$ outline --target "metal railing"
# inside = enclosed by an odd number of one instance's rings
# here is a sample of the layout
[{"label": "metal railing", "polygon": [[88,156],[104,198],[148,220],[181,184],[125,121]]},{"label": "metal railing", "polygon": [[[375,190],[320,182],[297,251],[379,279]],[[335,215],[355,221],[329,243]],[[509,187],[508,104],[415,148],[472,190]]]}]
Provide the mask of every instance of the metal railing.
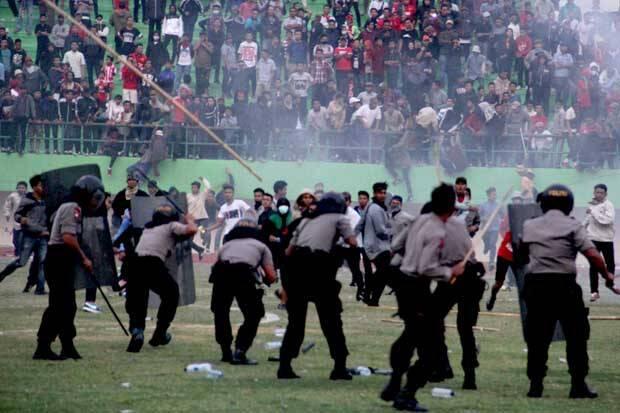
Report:
[{"label": "metal railing", "polygon": [[[578,134],[549,136],[542,149],[534,149],[531,137],[510,133],[499,136],[471,136],[465,133],[416,138],[405,147],[394,149],[394,145],[402,138],[402,132],[393,133],[346,126],[342,129],[318,131],[303,129],[262,131],[258,129],[246,130],[239,128],[212,128],[213,132],[243,157],[252,160],[305,161],[320,161],[382,164],[404,156],[411,165],[429,165],[435,162],[437,142],[441,161],[461,156],[469,166],[513,166],[517,163],[525,163],[532,167],[558,168],[566,166],[566,158],[587,168],[609,167],[614,168],[619,164],[619,142],[614,139],[585,137]],[[5,152],[93,154],[110,155],[108,133],[113,126],[121,132],[113,147],[117,156],[140,156],[148,146],[155,128],[163,128],[169,157],[197,159],[230,159],[229,155],[199,128],[182,124],[112,124],[106,123],[48,122],[31,120],[26,123],[0,121],[0,145]]]}]

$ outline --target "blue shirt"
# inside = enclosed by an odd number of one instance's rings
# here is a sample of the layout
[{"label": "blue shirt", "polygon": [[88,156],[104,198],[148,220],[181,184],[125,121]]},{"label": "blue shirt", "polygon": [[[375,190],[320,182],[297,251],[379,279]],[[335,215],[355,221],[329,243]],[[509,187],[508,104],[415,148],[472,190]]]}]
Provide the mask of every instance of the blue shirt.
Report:
[{"label": "blue shirt", "polygon": [[[497,201],[487,201],[480,205],[479,210],[481,220],[484,224],[489,219],[491,215],[498,205]],[[505,213],[502,207],[492,222],[489,228],[489,231],[499,231],[500,223],[504,216]]]},{"label": "blue shirt", "polygon": [[297,42],[293,41],[289,47],[289,51],[290,63],[299,64],[307,64],[307,45],[303,41]]}]

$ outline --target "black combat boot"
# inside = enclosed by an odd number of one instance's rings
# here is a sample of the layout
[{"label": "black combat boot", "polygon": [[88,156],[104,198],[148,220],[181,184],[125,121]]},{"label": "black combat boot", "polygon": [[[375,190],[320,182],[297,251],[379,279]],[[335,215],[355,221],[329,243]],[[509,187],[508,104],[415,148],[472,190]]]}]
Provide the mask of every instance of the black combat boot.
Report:
[{"label": "black combat boot", "polygon": [[462,387],[465,390],[477,390],[475,371],[475,369],[467,369],[464,373],[464,381]]},{"label": "black combat boot", "polygon": [[221,361],[224,362],[230,363],[232,361],[233,357],[232,351],[231,350],[229,346],[221,346],[222,356]]},{"label": "black combat boot", "polygon": [[151,339],[150,338],[149,344],[154,347],[160,346],[164,346],[170,343],[172,339],[172,335],[166,331],[168,329],[158,326],[155,330]]},{"label": "black combat boot", "polygon": [[299,379],[300,377],[293,370],[290,361],[281,360],[279,368],[277,372],[277,378],[280,379]]},{"label": "black combat boot", "polygon": [[527,397],[532,398],[541,398],[544,388],[542,379],[531,379],[530,386],[530,388],[527,394]]},{"label": "black combat boot", "polygon": [[348,371],[346,367],[346,358],[342,359],[336,360],[335,359],[334,368],[330,374],[330,380],[352,380],[352,375]]},{"label": "black combat boot", "polygon": [[241,350],[237,349],[234,353],[232,357],[232,359],[230,363],[233,365],[238,365],[253,366],[258,364],[257,360],[248,359],[245,352]]},{"label": "black combat boot", "polygon": [[390,379],[388,383],[384,388],[380,394],[380,398],[385,401],[394,401],[397,395],[399,394],[401,385],[401,378],[399,375],[397,379],[397,377],[393,374]]},{"label": "black combat boot", "polygon": [[39,341],[36,349],[34,354],[32,358],[35,360],[43,360],[58,361],[65,360],[66,358],[53,352],[51,348],[51,343]]},{"label": "black combat boot", "polygon": [[415,396],[415,392],[403,390],[396,396],[393,406],[396,410],[404,411],[421,412],[428,412],[427,408],[419,404]]},{"label": "black combat boot", "polygon": [[131,330],[132,335],[131,339],[126,351],[132,353],[139,353],[144,343],[144,330],[135,328]]},{"label": "black combat boot", "polygon": [[81,356],[76,349],[74,345],[72,340],[63,340],[61,345],[62,345],[60,356],[68,359],[70,358],[76,360],[83,358]]},{"label": "black combat boot", "polygon": [[571,389],[569,395],[570,398],[588,398],[592,399],[598,397],[598,393],[590,388],[587,384],[584,379],[572,379]]}]

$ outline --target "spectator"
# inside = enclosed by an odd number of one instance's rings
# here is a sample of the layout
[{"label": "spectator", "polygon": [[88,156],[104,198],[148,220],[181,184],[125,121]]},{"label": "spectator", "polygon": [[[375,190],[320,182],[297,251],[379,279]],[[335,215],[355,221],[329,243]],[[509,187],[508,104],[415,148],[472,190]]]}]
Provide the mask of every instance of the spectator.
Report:
[{"label": "spectator", "polygon": [[185,75],[190,75],[194,56],[194,50],[187,35],[183,35],[179,44],[176,55],[177,56],[175,77],[174,78],[174,87],[173,91],[177,92]]},{"label": "spectator", "polygon": [[78,49],[78,42],[71,42],[71,50],[67,51],[64,55],[62,63],[68,63],[74,76],[75,80],[79,82],[86,73],[86,62],[84,56]]},{"label": "spectator", "polygon": [[165,49],[167,49],[171,41],[172,43],[172,51],[171,60],[175,62],[178,51],[178,43],[183,34],[183,25],[181,17],[177,14],[177,9],[174,3],[169,5],[169,11],[166,15],[163,22],[162,33],[164,36],[163,40]]},{"label": "spectator", "polygon": [[183,23],[183,35],[187,36],[190,43],[193,41],[193,34],[196,22],[197,22],[198,16],[204,13],[203,3],[199,0],[182,0],[179,5],[179,9],[183,17],[182,21]]}]

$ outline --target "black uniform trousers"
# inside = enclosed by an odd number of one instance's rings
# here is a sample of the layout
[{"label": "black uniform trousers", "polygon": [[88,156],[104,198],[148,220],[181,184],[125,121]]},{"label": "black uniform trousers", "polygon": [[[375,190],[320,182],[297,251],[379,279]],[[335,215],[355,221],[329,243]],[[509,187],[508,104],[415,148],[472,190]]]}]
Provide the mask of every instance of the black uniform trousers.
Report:
[{"label": "black uniform trousers", "polygon": [[360,249],[356,247],[338,247],[337,251],[339,256],[346,262],[352,274],[352,282],[360,289],[364,289],[364,279],[360,267],[361,258]]},{"label": "black uniform trousers", "polygon": [[[602,254],[608,271],[613,274],[615,273],[614,242],[607,242],[593,241],[593,242],[597,249]],[[590,289],[592,294],[599,291],[598,287],[599,283],[598,276],[599,278],[599,274],[597,270],[591,266],[589,271],[590,281]]]},{"label": "black uniform trousers", "polygon": [[431,293],[430,288],[430,282],[426,279],[407,276],[394,269],[394,287],[398,308],[398,313],[404,324],[404,329],[400,336],[392,345],[390,355],[390,363],[393,371],[392,376],[393,380],[400,381],[402,375],[408,371],[414,351],[418,350],[418,357],[422,359],[430,354],[424,352],[425,348],[424,343],[425,335],[424,331],[427,326]]},{"label": "black uniform trousers", "polygon": [[317,311],[321,328],[327,341],[332,359],[343,366],[349,353],[346,344],[341,315],[343,308],[339,296],[341,285],[336,279],[336,274],[338,267],[338,261],[333,255],[323,252],[310,250],[306,248],[298,248],[289,259],[286,289],[288,299],[286,305],[288,316],[288,323],[280,351],[280,363],[288,363],[299,355],[299,351],[304,339],[308,303],[313,302]]},{"label": "black uniform trousers", "polygon": [[473,328],[477,323],[480,309],[479,304],[484,292],[485,282],[468,268],[456,284],[440,283],[434,293],[437,307],[440,312],[439,316],[442,321],[442,339],[440,343],[437,368],[441,369],[449,366],[448,350],[445,341],[445,327],[443,327],[443,321],[452,308],[457,304],[457,329],[462,349],[461,367],[466,371],[476,369],[479,365]]},{"label": "black uniform trousers", "polygon": [[247,264],[234,264],[218,262],[213,268],[210,280],[213,284],[213,288],[211,300],[211,310],[214,315],[216,341],[223,348],[230,348],[233,341],[233,336],[230,318],[230,308],[235,298],[244,318],[244,322],[239,328],[235,342],[235,349],[245,352],[250,348],[256,336],[260,320],[264,316],[265,311],[262,299],[264,291],[257,288],[256,280],[253,268]]},{"label": "black uniform trousers", "polygon": [[135,256],[130,259],[127,289],[126,310],[129,316],[130,330],[139,329],[144,331],[150,290],[158,294],[161,300],[157,316],[157,329],[165,331],[173,320],[175,316],[179,300],[179,291],[178,284],[169,273],[165,264],[160,258],[152,256]]},{"label": "black uniform trousers", "polygon": [[587,350],[587,342],[589,338],[590,328],[587,316],[587,310],[584,305],[581,288],[577,283],[575,274],[526,274],[523,295],[527,308],[525,331],[525,337],[528,347],[527,374],[530,380],[541,380],[545,377],[547,369],[548,350],[558,321],[560,322],[566,341],[567,361],[570,375],[574,381],[581,381],[587,376],[589,369],[589,362]]},{"label": "black uniform trousers", "polygon": [[45,276],[49,290],[49,304],[42,317],[38,335],[39,343],[52,343],[58,336],[62,342],[70,342],[76,335],[74,320],[77,308],[75,298],[74,282],[75,278],[74,269],[79,262],[79,258],[75,251],[62,244],[48,246],[47,256],[44,264]]},{"label": "black uniform trousers", "polygon": [[391,285],[391,279],[390,281],[391,271],[390,264],[391,256],[389,251],[384,251],[371,260],[376,269],[366,286],[369,293],[367,299],[369,303],[378,305],[386,285]]}]

